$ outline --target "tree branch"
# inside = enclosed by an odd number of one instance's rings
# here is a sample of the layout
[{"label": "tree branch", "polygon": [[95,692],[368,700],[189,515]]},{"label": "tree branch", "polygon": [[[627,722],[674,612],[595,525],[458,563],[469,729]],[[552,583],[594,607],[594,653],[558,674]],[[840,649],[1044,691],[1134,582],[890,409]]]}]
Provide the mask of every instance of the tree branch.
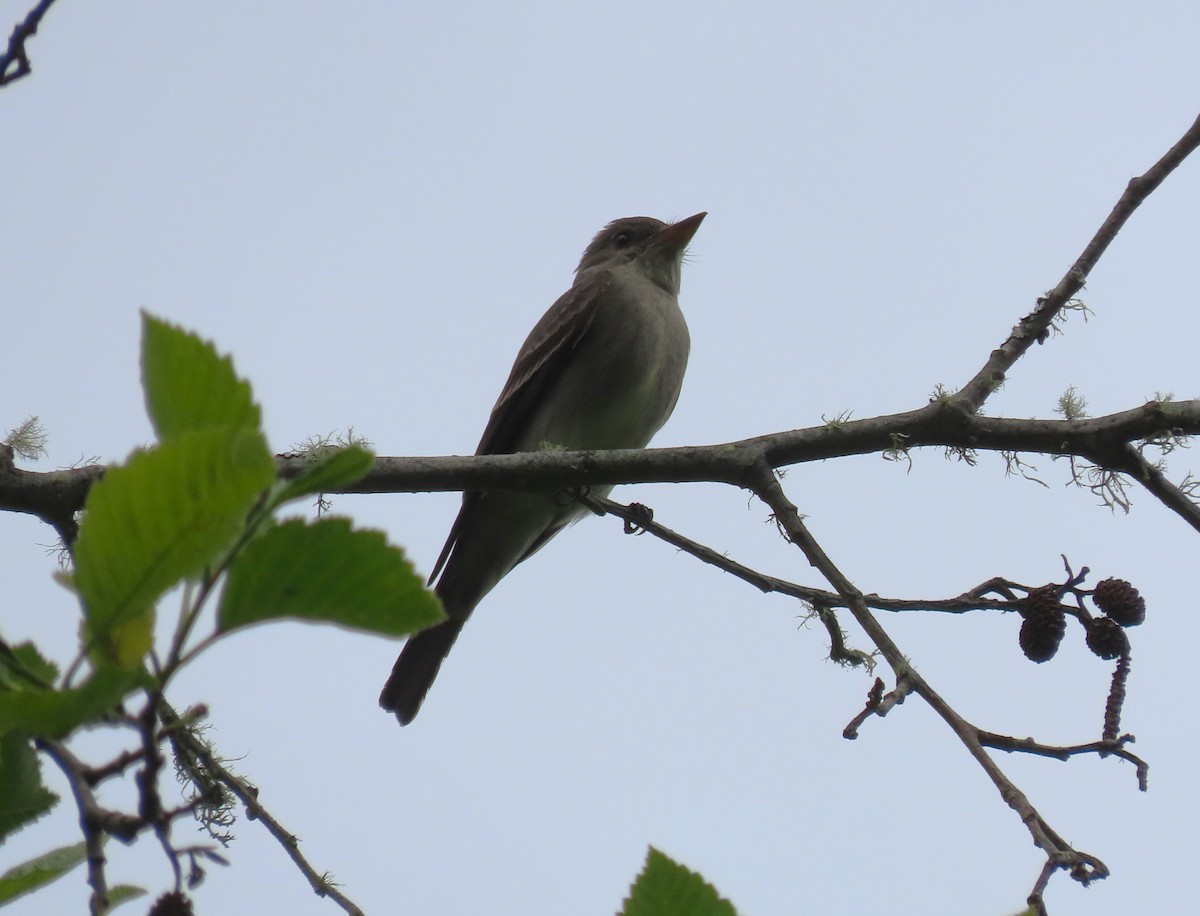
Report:
[{"label": "tree branch", "polygon": [[1134,764],[1140,791],[1148,790],[1148,764],[1140,757],[1125,749],[1124,744],[1134,742],[1134,736],[1126,734],[1111,741],[1098,741],[1075,745],[1059,746],[1042,744],[1030,738],[1017,738],[981,730],[979,734],[981,744],[1010,753],[1024,753],[1066,761],[1075,756],[1094,754],[1101,756],[1115,756]]},{"label": "tree branch", "polygon": [[[1200,531],[1200,509],[1151,466],[1130,456],[1130,445],[1168,433],[1176,437],[1200,434],[1200,400],[1150,403],[1113,414],[1082,420],[1033,420],[964,415],[941,401],[913,411],[780,432],[716,445],[594,452],[548,451],[507,455],[378,458],[369,474],[336,493],[389,493],[507,489],[546,491],[604,484],[667,482],[711,482],[743,486],[750,469],[763,459],[775,468],[853,455],[893,452],[901,441],[905,450],[932,447],[1074,456],[1130,474]],[[32,514],[60,529],[83,507],[89,487],[105,473],[102,464],[43,473],[16,468],[11,454],[0,448],[0,509]],[[307,466],[303,455],[283,455],[277,461],[284,478],[295,478]]]},{"label": "tree branch", "polygon": [[25,19],[16,25],[10,36],[6,52],[0,56],[0,87],[24,77],[32,72],[25,46],[26,41],[35,35],[42,19],[55,0],[42,0],[28,13]]},{"label": "tree branch", "polygon": [[757,469],[752,489],[771,509],[784,532],[848,605],[851,613],[895,673],[897,685],[918,695],[944,720],[993,782],[1005,803],[1014,810],[1029,831],[1036,845],[1044,851],[1051,868],[1067,868],[1074,878],[1084,884],[1108,876],[1109,870],[1098,858],[1073,849],[1048,825],[1024,794],[1007,777],[986,752],[980,738],[980,731],[960,716],[911,665],[865,604],[861,593],[836,566],[808,531],[795,505],[788,499],[771,467],[764,464]]},{"label": "tree branch", "polygon": [[1124,225],[1141,204],[1200,144],[1200,117],[1191,126],[1165,155],[1142,176],[1131,179],[1111,213],[1055,288],[1038,300],[1037,308],[1021,320],[1004,343],[992,353],[983,367],[952,399],[956,407],[968,415],[976,414],[993,391],[1003,383],[1007,372],[1034,342],[1043,343],[1052,325],[1070,301],[1083,287],[1089,274]]},{"label": "tree branch", "polygon": [[81,830],[85,840],[88,881],[92,891],[89,903],[89,912],[95,916],[107,913],[110,907],[105,867],[107,861],[103,846],[105,832],[115,827],[114,813],[102,808],[97,800],[87,777],[88,767],[60,742],[40,738],[35,745],[54,761],[67,778],[76,802]]},{"label": "tree branch", "polygon": [[[362,910],[339,891],[328,875],[319,875],[299,850],[299,840],[266,810],[258,800],[258,790],[224,767],[205,745],[185,729],[180,729],[176,738],[189,754],[200,760],[203,767],[241,802],[251,820],[259,820],[282,847],[308,881],[317,895],[330,898],[347,913],[353,916],[363,916]],[[163,704],[159,709],[165,723],[171,724],[174,713]]]}]

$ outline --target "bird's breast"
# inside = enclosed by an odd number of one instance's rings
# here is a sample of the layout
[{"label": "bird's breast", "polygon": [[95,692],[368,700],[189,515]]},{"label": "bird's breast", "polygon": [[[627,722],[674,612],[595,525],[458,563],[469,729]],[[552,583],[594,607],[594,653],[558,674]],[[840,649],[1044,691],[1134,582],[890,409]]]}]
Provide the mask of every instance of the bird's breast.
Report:
[{"label": "bird's breast", "polygon": [[530,426],[527,448],[538,448],[548,444],[571,449],[639,448],[645,446],[672,413],[680,392],[690,349],[690,336],[676,297],[653,282],[637,274],[614,273],[598,300],[587,331],[580,337],[535,422]]}]

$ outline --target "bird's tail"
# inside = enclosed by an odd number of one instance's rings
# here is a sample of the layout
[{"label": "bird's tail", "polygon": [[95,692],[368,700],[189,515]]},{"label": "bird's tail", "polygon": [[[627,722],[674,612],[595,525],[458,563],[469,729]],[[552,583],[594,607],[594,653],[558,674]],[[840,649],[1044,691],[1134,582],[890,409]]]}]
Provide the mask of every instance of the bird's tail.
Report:
[{"label": "bird's tail", "polygon": [[407,725],[414,719],[443,662],[457,638],[466,620],[450,619],[421,632],[410,638],[401,651],[379,698],[379,705],[385,710],[393,712],[401,725]]}]

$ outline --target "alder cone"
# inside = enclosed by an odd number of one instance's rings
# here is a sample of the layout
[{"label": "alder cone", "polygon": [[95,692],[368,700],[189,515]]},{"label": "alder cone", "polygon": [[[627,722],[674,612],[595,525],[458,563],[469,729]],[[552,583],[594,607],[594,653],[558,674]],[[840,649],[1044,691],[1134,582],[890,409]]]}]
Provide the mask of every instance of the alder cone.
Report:
[{"label": "alder cone", "polygon": [[1092,597],[1093,602],[1107,617],[1123,627],[1140,625],[1144,620],[1146,610],[1145,601],[1137,589],[1125,579],[1107,578],[1096,584]]},{"label": "alder cone", "polygon": [[148,916],[193,916],[194,912],[191,900],[185,895],[179,892],[168,892],[157,899],[149,912]]},{"label": "alder cone", "polygon": [[1021,613],[1024,618],[1019,632],[1019,644],[1026,657],[1035,662],[1042,663],[1049,660],[1056,654],[1065,632],[1066,623],[1065,614],[1058,602],[1056,590],[1053,586],[1046,586],[1030,592]]},{"label": "alder cone", "polygon": [[1096,618],[1088,622],[1086,640],[1088,648],[1095,654],[1104,659],[1115,659],[1127,653],[1129,648],[1128,638],[1117,622],[1108,618]]}]

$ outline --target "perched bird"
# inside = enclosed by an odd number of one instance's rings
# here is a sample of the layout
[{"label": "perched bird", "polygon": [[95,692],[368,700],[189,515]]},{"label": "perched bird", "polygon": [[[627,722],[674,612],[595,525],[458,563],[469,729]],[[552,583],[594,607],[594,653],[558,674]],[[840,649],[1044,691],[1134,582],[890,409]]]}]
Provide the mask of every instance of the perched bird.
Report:
[{"label": "perched bird", "polygon": [[[707,213],[701,212],[671,225],[646,216],[614,220],[596,235],[580,260],[572,287],[543,315],[524,342],[476,449],[476,455],[534,451],[547,447],[590,450],[644,447],[671,415],[680,392],[690,349],[689,331],[678,303],[683,253]],[[475,607],[502,578],[587,510],[548,494],[496,491],[463,494],[462,506],[430,578],[449,619],[408,639],[378,700],[403,725],[412,722],[454,641]],[[611,488],[598,486],[593,492],[604,496]]]}]

